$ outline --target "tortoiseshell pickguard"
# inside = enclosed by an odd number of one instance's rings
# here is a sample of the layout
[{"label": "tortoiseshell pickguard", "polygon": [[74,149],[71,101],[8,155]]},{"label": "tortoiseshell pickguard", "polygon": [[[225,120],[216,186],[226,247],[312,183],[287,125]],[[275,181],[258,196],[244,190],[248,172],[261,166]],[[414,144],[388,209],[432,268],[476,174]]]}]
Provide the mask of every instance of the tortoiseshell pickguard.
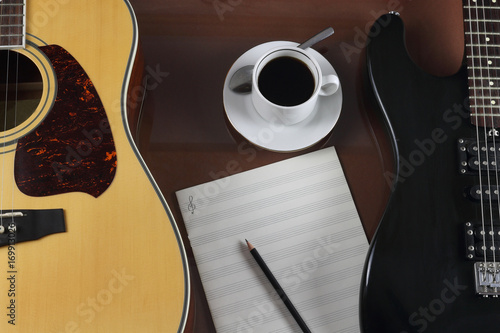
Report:
[{"label": "tortoiseshell pickguard", "polygon": [[36,129],[18,141],[15,158],[15,181],[21,192],[27,195],[38,197],[73,192],[85,192],[97,198],[109,187],[115,176],[117,161],[115,145],[103,105],[93,84],[79,63],[62,47],[54,45],[40,47],[51,62],[57,78],[58,90],[56,99],[51,111]]}]

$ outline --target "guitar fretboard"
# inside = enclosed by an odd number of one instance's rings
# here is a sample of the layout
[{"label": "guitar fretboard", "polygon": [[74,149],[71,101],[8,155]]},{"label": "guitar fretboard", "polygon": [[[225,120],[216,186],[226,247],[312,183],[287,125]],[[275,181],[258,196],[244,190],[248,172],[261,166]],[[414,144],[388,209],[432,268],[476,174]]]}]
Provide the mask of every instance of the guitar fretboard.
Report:
[{"label": "guitar fretboard", "polygon": [[25,0],[0,0],[0,49],[12,49],[22,47],[25,45],[25,24],[26,20],[25,9]]},{"label": "guitar fretboard", "polygon": [[500,1],[494,0],[464,0],[464,22],[466,55],[468,71],[469,87],[469,100],[471,108],[471,122],[475,125],[486,127],[500,127]]}]

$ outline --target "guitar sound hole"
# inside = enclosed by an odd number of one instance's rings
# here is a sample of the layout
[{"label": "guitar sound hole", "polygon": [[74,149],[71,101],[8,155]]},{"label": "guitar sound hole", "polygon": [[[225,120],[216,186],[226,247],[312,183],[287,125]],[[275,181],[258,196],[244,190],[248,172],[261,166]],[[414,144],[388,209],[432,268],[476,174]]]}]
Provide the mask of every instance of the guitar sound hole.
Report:
[{"label": "guitar sound hole", "polygon": [[0,51],[0,132],[14,128],[25,121],[34,113],[38,106],[42,97],[43,88],[42,77],[37,67],[29,58],[18,52],[6,50]]}]

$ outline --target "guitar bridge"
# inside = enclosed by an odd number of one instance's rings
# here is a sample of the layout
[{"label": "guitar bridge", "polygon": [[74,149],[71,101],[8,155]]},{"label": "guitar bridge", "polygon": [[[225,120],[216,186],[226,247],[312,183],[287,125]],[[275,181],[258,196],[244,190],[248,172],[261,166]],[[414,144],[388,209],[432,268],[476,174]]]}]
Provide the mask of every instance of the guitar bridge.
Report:
[{"label": "guitar bridge", "polygon": [[491,296],[495,298],[499,296],[500,292],[500,263],[496,262],[477,262],[474,264],[475,278],[476,294],[485,297]]},{"label": "guitar bridge", "polygon": [[3,223],[0,223],[0,247],[17,244],[22,242],[33,241],[52,234],[66,232],[66,227],[63,209],[29,210],[22,209],[10,212],[0,211],[0,219]]}]

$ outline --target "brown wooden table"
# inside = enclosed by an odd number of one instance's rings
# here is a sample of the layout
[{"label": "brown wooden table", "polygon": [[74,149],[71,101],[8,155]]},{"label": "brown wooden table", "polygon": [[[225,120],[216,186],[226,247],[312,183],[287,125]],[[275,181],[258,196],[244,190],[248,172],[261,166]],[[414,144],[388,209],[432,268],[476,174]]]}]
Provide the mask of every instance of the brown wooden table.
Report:
[{"label": "brown wooden table", "polygon": [[[192,294],[189,321],[186,332],[215,332],[175,195],[175,191],[238,172],[264,165],[323,147],[334,145],[338,153],[368,238],[372,238],[391,191],[383,173],[393,170],[393,155],[383,125],[377,117],[376,106],[366,83],[365,58],[366,32],[379,15],[395,10],[400,13],[406,24],[408,49],[417,64],[432,74],[442,76],[452,74],[460,67],[464,50],[461,4],[459,0],[309,0],[131,0],[138,19],[145,61],[145,74],[149,76],[147,96],[137,137],[139,148],[166,198],[182,234],[188,254],[192,286]],[[310,149],[296,153],[274,153],[253,147],[232,129],[225,116],[222,98],[222,89],[226,73],[234,62],[243,52],[260,43],[276,40],[285,40],[301,42],[327,26],[331,26],[336,30],[333,36],[314,47],[332,63],[339,75],[343,89],[344,99],[341,116],[331,135]],[[252,155],[237,152],[243,148],[255,151]]]}]

